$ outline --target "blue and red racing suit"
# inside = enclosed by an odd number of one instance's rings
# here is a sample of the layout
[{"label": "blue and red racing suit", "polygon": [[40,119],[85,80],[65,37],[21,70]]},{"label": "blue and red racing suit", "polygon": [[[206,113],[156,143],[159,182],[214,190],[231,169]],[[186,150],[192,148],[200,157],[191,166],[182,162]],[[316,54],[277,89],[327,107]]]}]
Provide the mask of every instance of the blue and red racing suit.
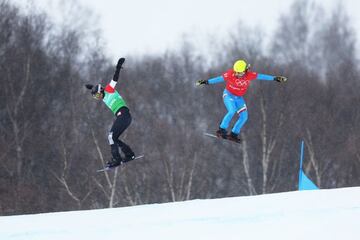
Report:
[{"label": "blue and red racing suit", "polygon": [[239,113],[239,118],[232,129],[232,132],[237,135],[239,134],[241,129],[247,121],[248,117],[247,109],[246,104],[243,97],[247,91],[250,84],[252,80],[267,80],[271,81],[274,80],[275,76],[257,73],[256,72],[248,71],[242,76],[240,77],[235,76],[235,72],[231,69],[229,70],[222,74],[222,75],[208,80],[208,84],[213,84],[225,82],[226,86],[223,93],[223,100],[226,108],[228,112],[224,117],[220,124],[220,128],[224,129],[228,129],[230,123],[235,113]]}]

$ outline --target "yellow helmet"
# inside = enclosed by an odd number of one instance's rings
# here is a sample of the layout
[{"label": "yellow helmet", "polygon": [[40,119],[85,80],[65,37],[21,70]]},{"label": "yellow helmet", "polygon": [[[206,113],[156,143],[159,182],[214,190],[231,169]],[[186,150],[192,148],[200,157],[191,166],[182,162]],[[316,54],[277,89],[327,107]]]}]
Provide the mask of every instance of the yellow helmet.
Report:
[{"label": "yellow helmet", "polygon": [[233,70],[236,72],[245,72],[247,69],[247,63],[243,60],[238,60],[234,63],[233,68]]}]

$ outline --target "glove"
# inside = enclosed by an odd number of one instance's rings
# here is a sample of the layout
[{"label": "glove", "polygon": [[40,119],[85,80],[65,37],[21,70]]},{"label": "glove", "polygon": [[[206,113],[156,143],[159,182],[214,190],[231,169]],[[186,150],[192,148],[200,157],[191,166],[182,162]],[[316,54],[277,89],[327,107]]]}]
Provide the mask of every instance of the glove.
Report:
[{"label": "glove", "polygon": [[273,79],[276,81],[282,83],[287,81],[287,78],[283,76],[277,76]]},{"label": "glove", "polygon": [[199,80],[196,82],[196,86],[204,85],[208,84],[208,80]]},{"label": "glove", "polygon": [[118,70],[119,69],[120,70],[121,69],[124,62],[125,62],[125,58],[120,58],[118,61],[116,68]]},{"label": "glove", "polygon": [[93,86],[92,84],[86,84],[85,87],[90,90],[92,90]]},{"label": "glove", "polygon": [[125,62],[125,58],[120,58],[118,61],[115,72],[113,78],[113,80],[117,82],[119,78],[119,74],[123,64]]}]

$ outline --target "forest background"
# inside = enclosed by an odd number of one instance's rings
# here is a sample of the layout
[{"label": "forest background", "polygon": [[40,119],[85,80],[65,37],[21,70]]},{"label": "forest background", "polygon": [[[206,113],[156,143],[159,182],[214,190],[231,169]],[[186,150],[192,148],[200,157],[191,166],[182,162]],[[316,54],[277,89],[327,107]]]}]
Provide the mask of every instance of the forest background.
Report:
[{"label": "forest background", "polygon": [[[297,190],[300,140],[305,140],[305,172],[321,188],[333,188],[360,185],[360,73],[356,33],[345,10],[341,7],[328,14],[318,5],[306,0],[295,1],[287,12],[282,14],[273,39],[263,39],[261,30],[251,28],[240,22],[229,38],[219,41],[210,39],[212,48],[207,56],[198,54],[190,38],[183,38],[178,49],[159,54],[127,56],[117,89],[127,102],[133,117],[133,123],[122,137],[131,145],[137,154],[145,154],[145,158],[135,161],[125,168],[101,174],[94,172],[111,157],[106,135],[115,119],[102,102],[96,102],[84,87],[86,83],[109,83],[116,63],[105,55],[101,34],[79,21],[72,25],[55,25],[47,14],[36,9],[27,12],[5,0],[0,0],[0,196],[0,215],[91,209],[186,200],[200,198],[215,198],[261,194]],[[205,137],[203,132],[214,132],[226,111],[222,101],[223,84],[196,88],[196,80],[218,76],[240,58],[246,59],[252,64],[253,70],[262,73],[288,76],[287,84],[255,81],[245,97],[249,113],[249,119],[241,134],[242,144],[238,145]]]}]

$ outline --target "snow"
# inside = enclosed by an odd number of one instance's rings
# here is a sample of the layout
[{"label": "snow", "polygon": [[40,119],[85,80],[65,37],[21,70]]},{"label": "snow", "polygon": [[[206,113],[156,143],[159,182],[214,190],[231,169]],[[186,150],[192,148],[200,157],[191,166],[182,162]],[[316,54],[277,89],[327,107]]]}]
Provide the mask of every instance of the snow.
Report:
[{"label": "snow", "polygon": [[60,240],[82,239],[86,240],[99,239],[134,239],[158,240],[162,239],[173,240],[195,239],[200,240],[222,239],[226,240],[233,239],[262,240],[267,239],[286,240],[323,239],[330,240],[337,239],[341,240],[360,239],[360,187],[337,189],[289,192],[245,197],[237,197],[207,200],[194,200],[182,202],[142,205],[138,206],[108,209],[36,214],[32,215],[6,216],[0,217],[0,240]]}]

